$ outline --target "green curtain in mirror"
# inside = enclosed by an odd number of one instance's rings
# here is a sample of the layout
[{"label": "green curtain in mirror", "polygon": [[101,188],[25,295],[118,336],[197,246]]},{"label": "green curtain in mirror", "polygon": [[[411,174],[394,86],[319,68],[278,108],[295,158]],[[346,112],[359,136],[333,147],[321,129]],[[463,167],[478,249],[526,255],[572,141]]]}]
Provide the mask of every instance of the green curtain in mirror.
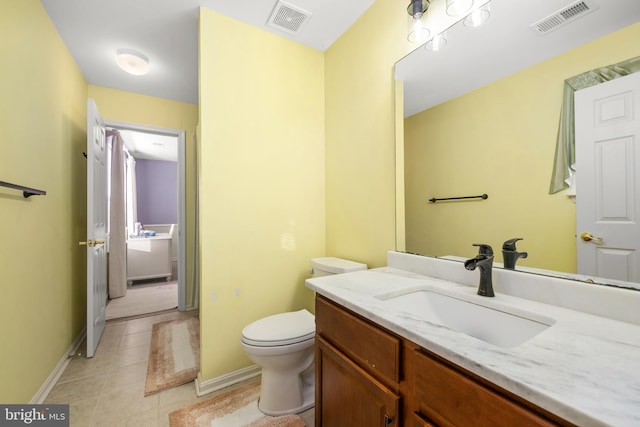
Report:
[{"label": "green curtain in mirror", "polygon": [[549,194],[554,194],[569,187],[572,176],[575,171],[575,140],[574,117],[574,95],[575,91],[583,89],[608,81],[640,71],[640,56],[616,64],[599,68],[577,75],[565,80],[564,91],[554,162]]}]

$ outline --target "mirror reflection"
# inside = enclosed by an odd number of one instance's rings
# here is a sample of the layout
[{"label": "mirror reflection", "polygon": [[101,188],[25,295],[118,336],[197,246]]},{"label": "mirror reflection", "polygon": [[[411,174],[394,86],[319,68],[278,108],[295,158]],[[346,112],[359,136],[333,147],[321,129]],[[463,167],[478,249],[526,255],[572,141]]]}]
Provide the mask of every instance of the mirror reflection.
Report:
[{"label": "mirror reflection", "polygon": [[[471,29],[458,25],[447,30],[449,43],[444,50],[431,53],[420,47],[396,64],[396,77],[404,82],[405,251],[426,255],[466,259],[477,255],[476,243],[492,245],[497,261],[502,261],[502,246],[510,239],[519,238],[516,251],[528,253],[516,260],[516,269],[548,274],[577,273],[576,205],[570,188],[554,194],[549,193],[563,93],[564,80],[587,71],[638,56],[636,40],[640,39],[640,5],[632,0],[617,0],[597,5],[597,10],[544,36],[535,34],[529,25],[566,5],[561,1],[537,2],[508,2],[492,0],[491,18],[484,27]],[[484,195],[488,198],[430,202],[429,199]],[[622,284],[612,279],[594,279],[599,283]]]}]

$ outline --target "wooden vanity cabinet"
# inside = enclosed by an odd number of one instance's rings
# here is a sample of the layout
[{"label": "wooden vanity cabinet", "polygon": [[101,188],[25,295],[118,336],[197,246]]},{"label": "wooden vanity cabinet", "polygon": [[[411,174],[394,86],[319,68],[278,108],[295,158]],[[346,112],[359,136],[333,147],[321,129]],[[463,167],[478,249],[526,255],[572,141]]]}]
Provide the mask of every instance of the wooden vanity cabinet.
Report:
[{"label": "wooden vanity cabinet", "polygon": [[420,348],[413,350],[414,366],[413,384],[414,414],[417,418],[425,421],[427,426],[434,425],[445,427],[472,425],[477,426],[508,427],[516,426],[521,427],[571,425],[494,385],[426,350]]},{"label": "wooden vanity cabinet", "polygon": [[315,426],[342,427],[370,426],[374,427],[399,426],[398,417],[400,413],[399,377],[401,340],[321,297],[317,297],[316,302],[316,390]]},{"label": "wooden vanity cabinet", "polygon": [[400,396],[391,389],[387,387],[322,338],[316,337],[316,396],[315,425],[320,426],[343,427],[366,426],[383,426],[396,425],[399,412]]},{"label": "wooden vanity cabinet", "polygon": [[467,426],[482,427],[573,426],[573,425],[429,351],[318,295],[316,301],[316,394],[315,427],[357,427],[361,426],[420,427],[442,427]]}]

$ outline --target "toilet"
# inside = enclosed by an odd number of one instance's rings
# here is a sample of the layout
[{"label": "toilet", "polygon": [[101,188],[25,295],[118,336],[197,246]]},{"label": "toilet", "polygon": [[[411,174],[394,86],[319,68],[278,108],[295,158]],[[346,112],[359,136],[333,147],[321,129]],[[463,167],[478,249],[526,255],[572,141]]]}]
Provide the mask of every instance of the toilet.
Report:
[{"label": "toilet", "polygon": [[[241,346],[250,360],[260,367],[262,372],[260,396],[258,406],[261,412],[271,416],[299,413],[313,407],[315,397],[314,356],[315,316],[305,309],[297,311],[276,314],[258,320],[246,326],[242,331]],[[318,277],[368,269],[365,264],[332,257],[311,259],[312,277]]]}]

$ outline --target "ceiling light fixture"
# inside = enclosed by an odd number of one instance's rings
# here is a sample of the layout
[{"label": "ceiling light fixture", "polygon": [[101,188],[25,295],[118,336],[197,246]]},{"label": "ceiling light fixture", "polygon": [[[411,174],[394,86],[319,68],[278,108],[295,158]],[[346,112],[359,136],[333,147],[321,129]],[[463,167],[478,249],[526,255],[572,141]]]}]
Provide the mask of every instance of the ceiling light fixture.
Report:
[{"label": "ceiling light fixture", "polygon": [[121,69],[133,75],[144,75],[148,73],[150,69],[148,58],[139,52],[129,49],[117,49],[116,62]]}]

